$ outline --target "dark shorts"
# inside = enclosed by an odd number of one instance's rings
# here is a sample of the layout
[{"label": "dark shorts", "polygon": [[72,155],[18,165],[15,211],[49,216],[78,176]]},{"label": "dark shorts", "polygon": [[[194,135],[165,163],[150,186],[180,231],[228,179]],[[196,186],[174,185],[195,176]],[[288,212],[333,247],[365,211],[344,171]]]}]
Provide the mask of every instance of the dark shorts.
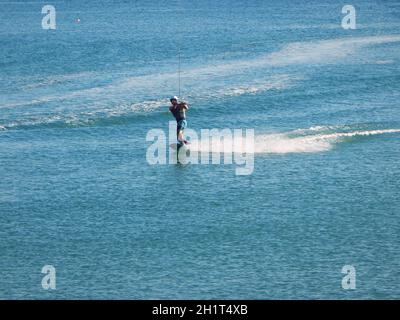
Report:
[{"label": "dark shorts", "polygon": [[177,133],[178,133],[183,130],[187,127],[187,121],[185,120],[181,120],[177,122]]}]

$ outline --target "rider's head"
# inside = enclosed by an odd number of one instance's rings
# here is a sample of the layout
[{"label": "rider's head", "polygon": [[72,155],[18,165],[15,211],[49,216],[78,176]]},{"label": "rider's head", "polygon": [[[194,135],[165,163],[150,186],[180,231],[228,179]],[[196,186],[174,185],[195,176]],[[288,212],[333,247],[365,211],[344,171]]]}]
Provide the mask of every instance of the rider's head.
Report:
[{"label": "rider's head", "polygon": [[175,106],[178,102],[178,98],[175,96],[171,97],[170,100],[171,104]]}]

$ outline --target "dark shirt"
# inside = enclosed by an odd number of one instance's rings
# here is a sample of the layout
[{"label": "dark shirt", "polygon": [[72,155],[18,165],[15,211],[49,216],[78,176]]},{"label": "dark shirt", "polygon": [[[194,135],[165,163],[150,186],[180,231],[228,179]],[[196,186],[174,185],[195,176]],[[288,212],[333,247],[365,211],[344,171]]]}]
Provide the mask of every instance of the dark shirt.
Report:
[{"label": "dark shirt", "polygon": [[174,107],[175,106],[171,106],[170,109],[171,112],[175,118],[177,122],[181,121],[186,119],[186,110],[183,104],[179,104]]}]

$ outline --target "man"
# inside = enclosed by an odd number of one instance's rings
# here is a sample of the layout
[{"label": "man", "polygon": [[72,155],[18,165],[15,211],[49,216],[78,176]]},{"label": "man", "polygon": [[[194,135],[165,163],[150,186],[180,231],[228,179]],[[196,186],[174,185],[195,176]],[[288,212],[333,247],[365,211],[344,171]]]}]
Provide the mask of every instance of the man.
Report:
[{"label": "man", "polygon": [[178,99],[175,95],[170,99],[171,105],[169,108],[170,112],[172,113],[175,118],[177,122],[177,133],[178,147],[180,147],[184,144],[188,144],[189,142],[185,140],[183,134],[184,134],[184,130],[187,126],[186,116],[186,112],[189,108],[187,103],[186,102],[182,102],[178,103]]}]

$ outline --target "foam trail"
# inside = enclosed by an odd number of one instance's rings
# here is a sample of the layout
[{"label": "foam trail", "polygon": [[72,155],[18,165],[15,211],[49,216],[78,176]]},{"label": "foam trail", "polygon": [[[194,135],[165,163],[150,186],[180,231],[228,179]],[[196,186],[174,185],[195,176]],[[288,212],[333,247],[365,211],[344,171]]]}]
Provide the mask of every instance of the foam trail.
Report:
[{"label": "foam trail", "polygon": [[94,72],[85,71],[87,72],[70,73],[55,75],[45,76],[47,77],[25,77],[33,82],[26,84],[22,86],[23,89],[28,90],[34,89],[40,87],[44,87],[52,85],[56,85],[77,80],[82,80],[80,79],[85,78],[94,77],[98,75]]},{"label": "foam trail", "polygon": [[256,144],[255,153],[275,153],[279,154],[292,153],[310,153],[328,151],[337,143],[342,142],[344,138],[360,136],[368,136],[392,133],[400,133],[400,129],[388,129],[384,130],[359,131],[347,132],[343,132],[327,134],[318,134],[295,137],[291,137],[287,134],[270,135],[258,136],[256,139]]},{"label": "foam trail", "polygon": [[[247,72],[251,69],[285,66],[295,64],[313,64],[318,63],[323,64],[327,64],[334,60],[341,59],[354,53],[359,49],[368,46],[387,43],[400,42],[400,34],[394,34],[392,35],[387,35],[360,37],[350,37],[325,40],[298,42],[293,42],[284,46],[278,51],[266,54],[256,58],[222,63],[181,70],[181,77],[183,82],[200,81],[208,82],[213,77],[218,77]],[[116,86],[120,89],[130,89],[143,85],[143,83],[154,85],[154,82],[160,82],[164,83],[170,80],[174,80],[178,77],[178,73],[174,72],[127,78]]]},{"label": "foam trail", "polygon": [[248,94],[255,94],[266,91],[271,90],[280,90],[287,89],[294,85],[295,82],[304,79],[297,76],[291,76],[287,74],[283,74],[274,76],[267,80],[255,82],[247,85],[235,86],[221,89],[216,92],[215,97],[223,97],[238,96]]},{"label": "foam trail", "polygon": [[272,153],[276,154],[299,153],[313,153],[327,151],[331,149],[332,145],[330,142],[323,139],[315,139],[315,137],[295,137],[293,138],[289,137],[285,134],[275,134],[271,135],[260,136],[256,137],[255,148],[255,153]]},{"label": "foam trail", "polygon": [[[48,115],[49,114],[30,116],[28,113],[27,118],[15,120],[4,124],[0,119],[0,125],[7,129],[29,128],[54,125],[59,126],[87,126],[113,119],[118,121],[117,117],[123,118],[131,116],[136,113],[150,113],[162,109],[166,110],[170,103],[168,97],[163,99],[147,100],[141,102],[131,103],[123,103],[115,105],[84,105],[86,110],[71,110],[66,115],[64,111]],[[200,91],[189,97],[191,101],[195,100],[200,101],[203,99],[217,99],[223,97],[238,96],[246,94],[254,94],[269,90],[282,90],[294,85],[295,81],[300,81],[301,77],[292,77],[287,74],[281,74],[268,77],[262,80],[255,81],[247,85],[237,86],[234,85],[227,88],[217,90],[213,92],[204,92]],[[52,99],[48,97],[42,97],[41,100],[33,100],[30,104],[48,102]]]},{"label": "foam trail", "polygon": [[359,49],[367,46],[387,43],[400,42],[400,35],[396,34],[392,35],[388,35],[361,37],[350,37],[325,40],[298,42],[289,43],[279,50],[254,59],[236,61],[218,65],[201,67],[182,71],[182,77],[194,77],[205,76],[209,77],[213,75],[226,75],[230,73],[241,72],[250,68],[258,68],[276,66],[284,66],[293,64],[322,63],[328,63],[333,60],[340,59],[352,54]]},{"label": "foam trail", "polygon": [[[392,129],[364,131],[342,132],[323,134],[319,134],[318,132],[329,127],[315,127],[308,129],[302,129],[296,130],[286,133],[259,135],[255,137],[255,143],[254,150],[249,150],[241,141],[228,138],[227,140],[214,141],[214,143],[203,146],[200,139],[191,142],[190,150],[207,153],[209,152],[216,153],[230,152],[241,153],[272,154],[307,153],[314,153],[328,151],[337,143],[343,142],[345,138],[361,136],[369,136],[394,133],[400,133],[400,129]],[[299,132],[311,132],[308,135],[298,136]],[[313,134],[313,131],[317,132]]]},{"label": "foam trail", "polygon": [[[357,50],[366,46],[388,43],[400,42],[400,35],[386,35],[363,37],[350,37],[325,40],[288,43],[276,52],[268,53],[256,58],[229,62],[184,69],[181,72],[182,82],[186,83],[187,87],[196,86],[201,82],[204,87],[204,92],[199,92],[200,97],[210,90],[209,83],[213,83],[212,88],[216,85],[209,79],[244,73],[248,73],[250,69],[255,69],[284,66],[295,64],[326,64],[353,54]],[[115,83],[99,87],[79,90],[62,94],[57,94],[37,97],[29,101],[18,101],[3,103],[0,108],[11,108],[62,100],[80,99],[89,97],[94,101],[108,101],[110,97],[120,96],[122,101],[133,90],[146,93],[156,91],[163,95],[171,90],[171,81],[175,81],[178,76],[177,71],[129,77],[123,79]],[[267,83],[262,89],[241,87],[235,89],[223,88],[220,93],[225,92],[229,95],[239,95],[244,93],[262,91],[269,88]],[[63,79],[50,80],[57,83]],[[285,84],[278,84],[278,86],[285,86]]]}]

